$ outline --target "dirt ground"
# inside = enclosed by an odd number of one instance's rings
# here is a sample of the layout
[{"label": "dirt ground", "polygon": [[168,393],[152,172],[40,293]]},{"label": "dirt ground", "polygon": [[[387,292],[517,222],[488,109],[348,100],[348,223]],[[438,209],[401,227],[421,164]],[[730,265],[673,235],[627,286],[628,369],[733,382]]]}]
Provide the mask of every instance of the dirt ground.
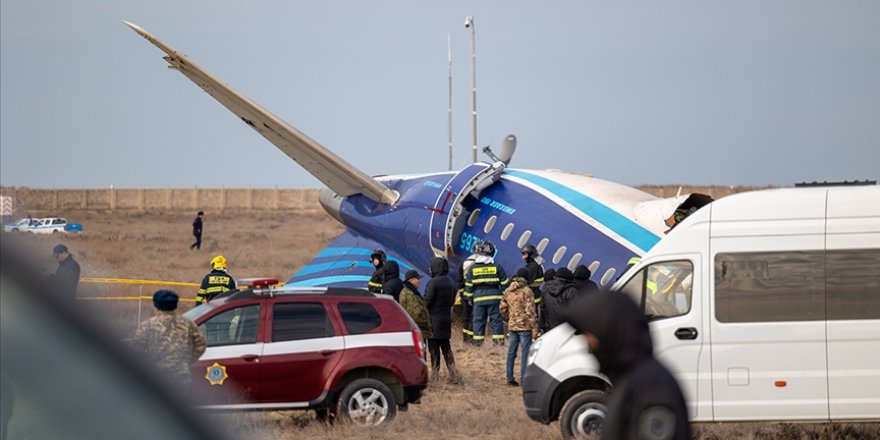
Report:
[{"label": "dirt ground", "polygon": [[[270,276],[285,280],[342,231],[342,227],[325,213],[226,213],[206,216],[202,250],[190,251],[192,212],[119,213],[83,212],[64,212],[67,219],[84,224],[85,232],[77,236],[43,236],[3,234],[3,240],[15,241],[27,249],[50,271],[55,271],[51,250],[56,243],[64,242],[82,266],[82,277],[124,278],[197,283],[209,268],[209,261],[214,255],[224,254],[230,262],[230,272],[234,277]],[[544,425],[531,421],[525,414],[519,389],[506,386],[504,377],[505,349],[488,346],[480,348],[467,346],[453,338],[454,353],[465,380],[464,386],[449,384],[442,375],[431,383],[421,404],[412,406],[389,425],[364,431],[341,425],[326,425],[316,420],[312,412],[280,412],[226,413],[220,417],[227,422],[234,417],[232,425],[238,437],[252,439],[402,439],[425,438],[465,439],[561,439],[558,424]],[[802,424],[694,424],[696,439],[849,439],[880,438],[880,425]],[[98,319],[106,320],[124,338],[134,331],[138,321],[149,316],[149,302],[82,300]],[[162,285],[82,283],[80,296],[110,296],[149,295]],[[194,296],[196,287],[170,286],[186,298]]]}]

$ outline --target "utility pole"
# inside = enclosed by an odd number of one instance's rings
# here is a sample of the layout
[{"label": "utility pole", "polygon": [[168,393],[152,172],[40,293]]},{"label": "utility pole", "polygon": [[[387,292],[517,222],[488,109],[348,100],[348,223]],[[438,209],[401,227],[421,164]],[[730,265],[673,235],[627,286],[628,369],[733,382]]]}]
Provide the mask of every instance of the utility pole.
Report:
[{"label": "utility pole", "polygon": [[471,50],[472,61],[472,141],[473,162],[477,162],[477,121],[476,80],[476,47],[475,24],[473,16],[467,16],[465,20],[465,27],[471,29],[471,39],[472,51]]},{"label": "utility pole", "polygon": [[448,168],[451,172],[453,164],[453,150],[452,127],[452,69],[451,46],[451,34],[447,33],[448,53],[448,129],[448,149],[449,159]]}]

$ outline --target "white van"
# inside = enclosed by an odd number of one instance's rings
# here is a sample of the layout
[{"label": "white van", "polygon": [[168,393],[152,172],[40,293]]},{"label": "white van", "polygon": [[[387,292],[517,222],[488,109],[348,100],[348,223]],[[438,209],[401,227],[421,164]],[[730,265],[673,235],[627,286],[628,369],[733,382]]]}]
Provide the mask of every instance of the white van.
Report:
[{"label": "white van", "polygon": [[[682,388],[692,421],[798,420],[809,421],[848,420],[880,420],[880,185],[861,186],[818,186],[760,191],[732,195],[709,204],[685,219],[627,272],[613,287],[637,301],[649,317],[656,356],[670,369]],[[597,372],[596,360],[586,352],[584,340],[567,324],[550,331],[532,346],[522,394],[529,417],[544,423],[559,419],[566,439],[594,431],[604,418],[603,397],[612,387],[607,378]]]}]

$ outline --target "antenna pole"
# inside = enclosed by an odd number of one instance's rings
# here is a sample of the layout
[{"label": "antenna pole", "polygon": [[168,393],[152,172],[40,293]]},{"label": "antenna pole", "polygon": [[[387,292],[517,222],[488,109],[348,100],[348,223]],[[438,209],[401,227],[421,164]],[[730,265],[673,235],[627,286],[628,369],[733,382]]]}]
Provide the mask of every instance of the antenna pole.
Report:
[{"label": "antenna pole", "polygon": [[471,28],[471,35],[472,51],[471,50],[472,59],[472,139],[473,162],[477,162],[477,120],[476,79],[476,47],[475,24],[473,16],[468,16],[465,22],[465,26]]},{"label": "antenna pole", "polygon": [[449,159],[448,168],[451,172],[453,164],[453,151],[452,128],[452,69],[451,46],[451,34],[447,33],[448,53],[448,125],[448,151]]}]

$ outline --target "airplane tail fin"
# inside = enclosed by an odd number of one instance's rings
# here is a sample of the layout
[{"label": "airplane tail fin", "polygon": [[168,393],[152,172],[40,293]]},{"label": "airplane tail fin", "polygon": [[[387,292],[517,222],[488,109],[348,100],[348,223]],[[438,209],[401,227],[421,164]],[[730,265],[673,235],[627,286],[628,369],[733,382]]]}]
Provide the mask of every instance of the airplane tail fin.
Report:
[{"label": "airplane tail fin", "polygon": [[379,203],[392,204],[399,198],[399,194],[336,155],[331,151],[287,123],[247,97],[229,86],[213,75],[139,26],[129,22],[123,21],[130,28],[167,54],[164,58],[172,69],[176,69],[205,91],[328,187],[341,196],[361,194]]}]

